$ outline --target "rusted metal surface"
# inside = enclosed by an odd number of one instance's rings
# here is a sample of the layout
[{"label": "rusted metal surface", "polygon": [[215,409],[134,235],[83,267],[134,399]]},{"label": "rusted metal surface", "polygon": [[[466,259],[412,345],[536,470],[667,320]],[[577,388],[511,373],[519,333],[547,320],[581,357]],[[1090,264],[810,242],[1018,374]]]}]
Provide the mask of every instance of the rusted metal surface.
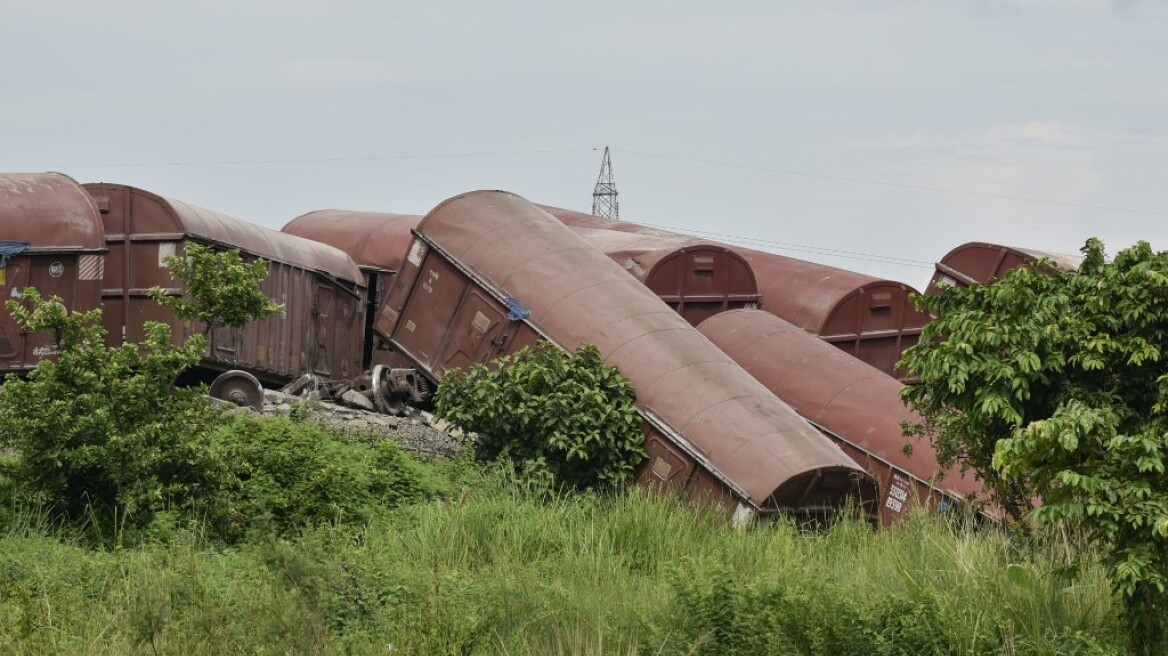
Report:
[{"label": "rusted metal surface", "polygon": [[762,296],[761,308],[805,330],[883,372],[903,380],[905,375],[894,367],[903,351],[917,343],[921,331],[930,318],[928,314],[918,311],[909,297],[918,292],[909,285],[774,254],[740,247],[736,249],[754,269]]},{"label": "rusted metal surface", "polygon": [[308,213],[295,218],[282,228],[282,232],[328,244],[348,254],[362,268],[373,267],[391,272],[399,271],[412,239],[411,231],[421,222],[422,216],[412,215],[326,209]]},{"label": "rusted metal surface", "polygon": [[368,293],[364,342],[365,346],[362,358],[364,369],[377,365],[397,366],[405,363],[394,357],[386,336],[376,330],[373,321],[380,311],[394,276],[400,269],[413,236],[411,231],[421,222],[422,216],[328,209],[311,212],[297,217],[282,228],[283,232],[331,245],[346,253],[357,262],[365,276],[365,283]]},{"label": "rusted metal surface", "polygon": [[[87,311],[99,306],[101,298],[101,281],[106,249],[104,232],[96,205],[78,183],[67,176],[56,173],[0,173],[0,241],[11,242],[6,250],[10,255],[0,257],[0,300],[21,299],[26,288],[34,286],[44,297],[57,296],[72,310]],[[7,310],[0,306],[0,373],[25,371],[34,368],[41,359],[51,356],[55,351],[51,336],[43,333],[24,333]]]},{"label": "rusted metal surface", "polygon": [[[909,297],[917,291],[910,286],[896,281],[884,280],[845,270],[734,245],[724,245],[745,260],[753,272],[761,298],[759,307],[819,336],[825,341],[884,372],[902,379],[904,374],[894,367],[903,351],[917,342],[922,328],[929,321],[929,316],[916,310]],[[547,207],[562,222],[571,227],[639,234],[654,237],[684,237],[686,236],[625,221],[611,221],[598,217]]]},{"label": "rusted metal surface", "polygon": [[[981,492],[981,486],[968,474],[963,476],[956,470],[942,471],[937,464],[934,451],[928,442],[904,437],[902,423],[918,423],[921,418],[904,405],[899,395],[904,386],[890,376],[834,348],[792,324],[766,312],[750,310],[724,312],[701,323],[699,331],[798,413],[819,426],[881,483],[880,516],[884,524],[902,519],[909,504],[920,501],[936,508]],[[912,455],[904,454],[904,445],[912,443]]]},{"label": "rusted metal surface", "polygon": [[631,275],[538,207],[511,193],[484,191],[457,196],[439,205],[422,221],[378,322],[400,350],[435,380],[447,369],[486,361],[546,338],[568,350],[586,342],[596,344],[605,359],[633,382],[645,426],[649,458],[640,480],[666,483],[737,505],[739,516],[790,511],[813,512],[833,508],[850,499],[874,500],[875,483],[855,462],[714,346]]},{"label": "rusted metal surface", "polygon": [[956,247],[944,256],[936,265],[936,271],[928,287],[928,294],[937,295],[947,286],[967,286],[975,282],[985,284],[999,278],[1006,272],[1024,264],[1046,259],[1056,267],[1072,271],[1077,270],[1083,260],[1082,256],[1064,254],[979,242],[971,242]]},{"label": "rusted metal surface", "polygon": [[651,235],[617,231],[584,225],[593,217],[557,208],[543,207],[594,246],[598,248],[644,284],[691,324],[695,326],[708,317],[725,310],[757,306],[760,298],[753,271],[742,257],[727,247],[705,240],[676,236]]},{"label": "rusted metal surface", "polygon": [[307,372],[332,380],[343,380],[360,373],[362,328],[364,324],[364,279],[354,260],[334,247],[257,226],[251,223],[125,185],[98,183],[83,185],[96,202],[104,220],[109,253],[103,290],[104,320],[110,343],[142,341],[144,321],[168,323],[177,340],[203,328],[182,322],[146,295],[154,285],[178,296],[185,290],[172,280],[164,260],[168,255],[181,256],[188,241],[240,250],[246,259],[263,258],[269,262],[269,275],[260,288],[269,298],[286,306],[282,313],[250,323],[241,329],[221,328],[214,331],[202,365],[213,372],[241,368],[268,384],[280,384]]}]

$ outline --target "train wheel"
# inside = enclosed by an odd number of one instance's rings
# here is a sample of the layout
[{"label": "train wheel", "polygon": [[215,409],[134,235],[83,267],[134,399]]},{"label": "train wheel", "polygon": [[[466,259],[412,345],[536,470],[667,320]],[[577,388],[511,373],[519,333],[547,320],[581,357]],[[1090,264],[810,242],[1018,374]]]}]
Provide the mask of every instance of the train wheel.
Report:
[{"label": "train wheel", "polygon": [[231,370],[219,375],[212,383],[210,389],[210,397],[230,402],[238,406],[249,407],[258,412],[262,412],[264,397],[262,388],[258,380],[250,373],[240,370]]}]

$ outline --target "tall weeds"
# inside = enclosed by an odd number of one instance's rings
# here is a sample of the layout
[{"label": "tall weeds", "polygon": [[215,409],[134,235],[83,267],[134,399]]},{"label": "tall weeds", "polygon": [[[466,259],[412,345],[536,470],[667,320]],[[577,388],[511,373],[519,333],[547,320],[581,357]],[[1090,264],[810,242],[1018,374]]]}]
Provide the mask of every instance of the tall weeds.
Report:
[{"label": "tall weeds", "polygon": [[[807,532],[789,521],[750,530],[734,528],[722,512],[640,488],[615,495],[527,495],[499,473],[477,473],[464,464],[442,465],[453,490],[443,501],[420,502],[381,511],[363,526],[329,525],[293,536],[261,538],[229,548],[215,547],[183,527],[129,549],[96,551],[50,529],[32,514],[0,536],[0,653],[171,654],[225,653],[498,654],[1122,654],[1123,630],[1106,580],[1090,553],[1078,552],[1073,535],[1052,533],[1033,545],[1019,545],[990,529],[971,533],[944,518],[916,515],[896,528],[877,532],[861,521],[845,521],[823,532]],[[1065,567],[1073,553],[1088,562],[1077,571]]]}]

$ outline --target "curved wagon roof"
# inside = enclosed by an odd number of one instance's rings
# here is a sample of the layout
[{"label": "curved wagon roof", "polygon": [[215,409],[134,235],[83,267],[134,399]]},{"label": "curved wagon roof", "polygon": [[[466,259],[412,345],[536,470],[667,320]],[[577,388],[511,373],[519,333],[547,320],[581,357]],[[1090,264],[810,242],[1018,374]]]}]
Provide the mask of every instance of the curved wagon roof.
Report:
[{"label": "curved wagon roof", "polygon": [[249,222],[127,185],[104,183],[88,183],[83,186],[100,204],[107,203],[110,192],[124,192],[135,206],[133,226],[118,226],[123,232],[129,227],[129,233],[137,237],[150,235],[175,237],[181,235],[228,248],[236,248],[266,259],[321,273],[362,286],[364,278],[356,264],[347,254],[332,246],[256,225]]},{"label": "curved wagon roof", "polygon": [[1078,269],[1083,260],[1082,256],[1036,250],[983,242],[968,242],[949,251],[936,265],[936,271],[929,285],[928,294],[938,294],[944,285],[954,285],[967,286],[973,283],[986,284],[1000,277],[1006,272],[1027,263],[1046,259],[1058,268],[1073,271]]},{"label": "curved wagon roof", "polygon": [[373,212],[325,209],[306,213],[292,220],[282,228],[282,232],[331,245],[350,255],[362,267],[373,267],[395,272],[399,270],[413,237],[411,233],[421,220],[422,216]]},{"label": "curved wagon roof", "polygon": [[93,200],[75,180],[61,173],[0,173],[0,240],[27,242],[30,250],[55,250],[100,251],[106,248],[105,233],[98,209]]}]

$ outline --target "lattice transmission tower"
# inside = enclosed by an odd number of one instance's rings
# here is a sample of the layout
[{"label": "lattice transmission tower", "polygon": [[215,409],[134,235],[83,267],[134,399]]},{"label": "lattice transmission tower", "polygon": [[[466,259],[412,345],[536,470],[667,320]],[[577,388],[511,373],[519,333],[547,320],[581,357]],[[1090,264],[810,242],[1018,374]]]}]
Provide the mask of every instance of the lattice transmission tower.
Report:
[{"label": "lattice transmission tower", "polygon": [[606,145],[604,152],[601,168],[593,194],[593,201],[592,214],[613,220],[619,220],[619,210],[618,193],[614,179],[609,149]]}]

